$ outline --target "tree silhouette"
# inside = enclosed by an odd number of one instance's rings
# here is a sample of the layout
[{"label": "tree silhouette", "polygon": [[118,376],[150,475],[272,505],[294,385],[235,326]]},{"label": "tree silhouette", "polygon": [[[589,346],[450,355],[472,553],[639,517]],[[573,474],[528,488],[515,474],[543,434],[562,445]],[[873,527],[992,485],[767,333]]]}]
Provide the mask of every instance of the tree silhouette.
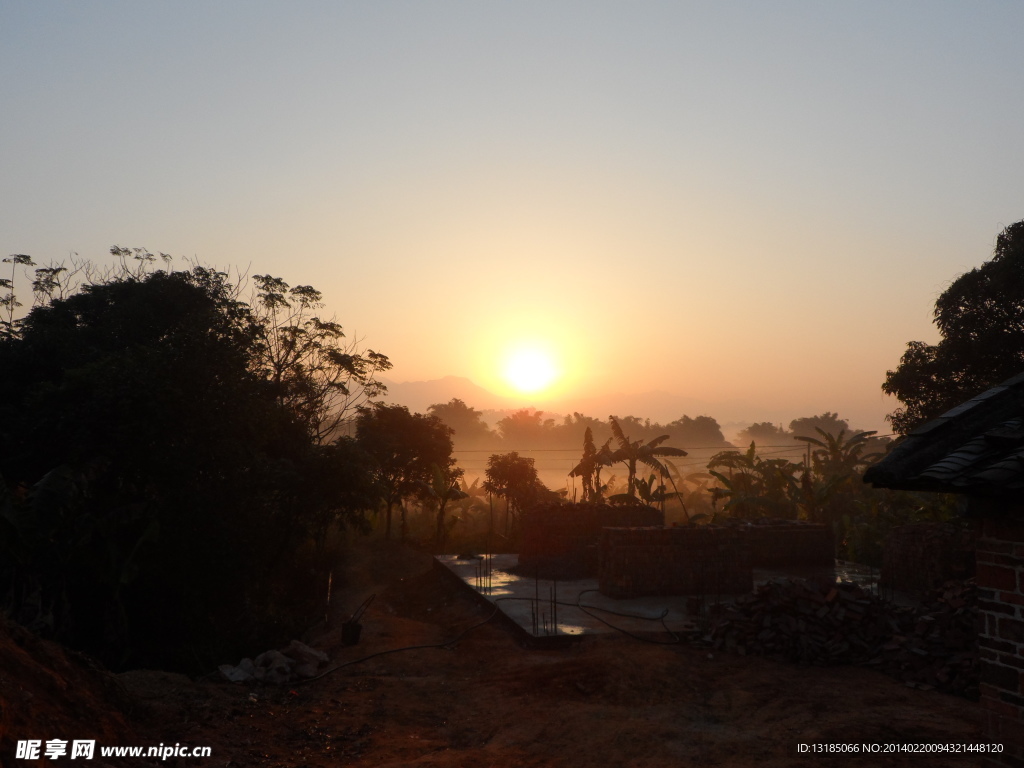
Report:
[{"label": "tree silhouette", "polygon": [[531,503],[548,494],[548,490],[539,479],[534,464],[534,459],[520,456],[516,451],[503,454],[496,454],[489,457],[483,487],[488,493],[506,499],[506,536],[509,532],[509,514],[514,525],[519,513]]},{"label": "tree silhouette", "polygon": [[449,503],[468,498],[469,494],[461,489],[460,484],[464,473],[462,469],[452,466],[443,468],[436,464],[432,464],[430,483],[424,487],[423,497],[437,505],[436,527],[435,534],[435,550],[439,553],[444,552],[445,535],[447,531],[445,524],[445,517],[446,509]]},{"label": "tree silhouette", "polygon": [[769,422],[759,422],[753,424],[738,433],[738,439],[744,443],[754,442],[762,446],[788,443],[793,435],[781,427]]},{"label": "tree silhouette", "polygon": [[[303,622],[304,597],[284,593],[279,578],[302,546],[337,522],[356,518],[369,477],[352,445],[316,445],[299,416],[274,396],[255,359],[260,324],[223,272],[197,267],[188,271],[147,273],[144,260],[135,269],[35,306],[0,343],[0,474],[19,492],[10,503],[0,534],[19,556],[0,561],[0,593],[15,585],[36,589],[52,614],[49,630],[61,640],[101,656],[109,665],[164,664],[181,669],[236,653],[243,637],[251,643],[274,605],[275,621]],[[319,578],[314,561],[303,563],[307,578]]]},{"label": "tree silhouette", "polygon": [[[781,517],[794,517],[796,513],[796,497],[800,493],[795,474],[801,467],[785,459],[764,459],[757,455],[756,444],[752,442],[745,452],[727,451],[716,454],[709,462],[708,471],[721,484],[711,489],[713,504],[725,498],[724,510],[737,517],[752,517],[760,515],[775,515]],[[728,474],[718,471],[727,468]]]},{"label": "tree silhouette", "polygon": [[552,418],[544,419],[544,411],[521,409],[497,421],[497,428],[503,440],[506,445],[525,449],[534,448],[547,443],[554,431],[555,423]]},{"label": "tree silhouette", "polygon": [[271,381],[275,398],[303,420],[311,437],[319,443],[336,436],[338,427],[352,409],[386,392],[384,385],[375,379],[376,375],[392,367],[386,356],[371,350],[360,351],[356,343],[347,342],[341,325],[333,320],[324,320],[314,313],[323,306],[321,293],[311,286],[291,286],[280,278],[267,275],[255,275],[256,291],[253,306],[257,319],[258,354],[252,363]]},{"label": "tree silhouette", "polygon": [[942,335],[939,344],[932,345],[919,341],[910,341],[897,369],[887,372],[883,391],[898,398],[903,405],[887,417],[895,431],[903,434],[1008,378],[1024,371],[1024,220],[1007,227],[998,235],[992,259],[956,279],[938,298],[934,312],[934,321]]},{"label": "tree silhouette", "polygon": [[[373,460],[374,472],[385,509],[385,540],[391,537],[393,507],[406,497],[420,494],[433,483],[434,466],[440,468],[442,472],[450,474],[454,461],[451,457],[453,446],[451,436],[452,430],[436,417],[410,413],[406,406],[375,403],[370,406],[359,406],[356,421],[356,441]],[[406,513],[403,505],[401,520],[401,539],[406,538]]]},{"label": "tree silhouette", "polygon": [[826,412],[819,415],[798,418],[791,421],[789,427],[790,431],[795,439],[800,439],[805,436],[813,438],[816,433],[836,435],[850,430],[849,422],[839,417],[838,413]]},{"label": "tree silhouette", "polygon": [[627,468],[627,493],[631,498],[636,496],[636,475],[638,463],[655,470],[662,476],[669,476],[669,470],[659,459],[665,457],[680,457],[688,455],[686,451],[681,449],[662,445],[670,435],[662,435],[653,439],[646,443],[642,440],[632,441],[624,433],[615,416],[610,416],[609,420],[614,438],[618,446],[609,459],[613,463],[624,463]]},{"label": "tree silhouette", "polygon": [[470,444],[479,444],[494,435],[482,419],[482,412],[470,407],[462,399],[454,398],[447,403],[429,405],[428,414],[436,417],[453,429],[453,438],[456,443],[461,445]]}]

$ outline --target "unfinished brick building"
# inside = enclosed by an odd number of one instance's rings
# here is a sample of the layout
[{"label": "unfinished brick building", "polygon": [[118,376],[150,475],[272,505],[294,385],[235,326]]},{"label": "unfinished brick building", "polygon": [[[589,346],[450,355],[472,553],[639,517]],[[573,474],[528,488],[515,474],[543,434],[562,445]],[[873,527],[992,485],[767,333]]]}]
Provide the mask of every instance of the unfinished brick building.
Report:
[{"label": "unfinished brick building", "polygon": [[975,521],[978,534],[976,553],[976,580],[981,598],[978,631],[981,701],[988,741],[1004,745],[1003,753],[986,755],[985,766],[1024,767],[1024,373],[993,388],[909,433],[882,462],[865,472],[865,481],[882,488],[960,493],[967,496],[966,514]]},{"label": "unfinished brick building", "polygon": [[602,529],[610,527],[664,526],[664,516],[662,512],[651,507],[639,505],[612,506],[607,504],[581,503],[568,504],[555,502],[537,505],[525,511],[522,517],[522,541],[519,554],[519,566],[544,578],[576,578],[597,576],[599,561],[599,547]]}]

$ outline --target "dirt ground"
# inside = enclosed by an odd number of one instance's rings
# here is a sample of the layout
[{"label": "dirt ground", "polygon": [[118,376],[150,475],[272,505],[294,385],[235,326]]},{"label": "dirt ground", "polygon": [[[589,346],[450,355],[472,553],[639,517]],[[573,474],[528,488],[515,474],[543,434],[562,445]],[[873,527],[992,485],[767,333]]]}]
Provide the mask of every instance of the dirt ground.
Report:
[{"label": "dirt ground", "polygon": [[105,744],[182,744],[212,746],[212,757],[149,763],[110,759],[110,765],[251,766],[287,768],[397,766],[508,768],[530,766],[758,766],[970,766],[980,762],[974,756],[886,755],[832,757],[798,753],[798,744],[937,743],[981,741],[979,705],[932,691],[916,690],[865,668],[802,667],[759,658],[736,656],[689,645],[656,645],[617,635],[589,636],[565,650],[526,650],[495,621],[485,622],[489,613],[432,568],[429,556],[380,544],[362,547],[350,557],[351,569],[340,591],[337,615],[343,618],[369,593],[378,594],[364,617],[360,644],[344,648],[338,628],[313,633],[306,639],[332,657],[329,667],[405,646],[445,643],[478,624],[452,646],[386,653],[339,669],[315,681],[287,686],[242,685],[159,672],[137,671],[114,676],[116,686],[75,658],[61,665],[49,644],[35,643],[35,656],[45,659],[46,668],[0,646],[0,761],[5,765],[32,765],[10,760],[12,739],[50,737],[89,727]]}]

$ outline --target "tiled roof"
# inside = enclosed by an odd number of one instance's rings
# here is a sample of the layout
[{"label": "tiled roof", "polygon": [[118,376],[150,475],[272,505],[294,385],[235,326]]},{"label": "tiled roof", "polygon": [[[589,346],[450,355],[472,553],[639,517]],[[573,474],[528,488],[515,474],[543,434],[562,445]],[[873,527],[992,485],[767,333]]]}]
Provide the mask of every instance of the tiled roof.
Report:
[{"label": "tiled roof", "polygon": [[986,496],[1020,496],[1024,491],[1024,373],[981,394],[914,430],[901,440],[885,458],[866,472],[864,479],[877,487],[963,493]]}]

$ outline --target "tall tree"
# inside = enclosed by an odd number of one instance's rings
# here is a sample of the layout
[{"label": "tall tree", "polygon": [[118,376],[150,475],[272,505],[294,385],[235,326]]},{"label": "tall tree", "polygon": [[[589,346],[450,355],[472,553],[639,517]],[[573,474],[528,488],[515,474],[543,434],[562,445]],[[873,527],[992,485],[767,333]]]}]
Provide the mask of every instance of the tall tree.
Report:
[{"label": "tall tree", "polygon": [[682,417],[665,425],[664,430],[669,433],[673,441],[684,446],[722,446],[727,444],[717,420],[712,417],[704,415],[693,418],[683,415]]},{"label": "tall tree", "polygon": [[[437,417],[411,413],[406,406],[375,403],[359,407],[356,419],[356,440],[372,459],[381,499],[385,509],[385,539],[391,538],[393,508],[407,497],[422,494],[423,489],[432,485],[435,465],[444,473],[450,473],[455,460],[450,456],[453,450],[452,430]],[[401,526],[401,539],[406,537],[406,514],[402,505]]]},{"label": "tall tree", "polygon": [[800,439],[804,437],[815,437],[816,434],[821,433],[836,435],[850,430],[849,423],[839,417],[838,413],[826,412],[819,415],[798,418],[791,421],[789,427],[790,431],[795,439]]},{"label": "tall tree", "polygon": [[781,424],[777,426],[770,422],[761,422],[752,424],[740,432],[738,437],[741,442],[746,443],[753,442],[761,446],[788,443],[792,438],[792,434],[784,429]]},{"label": "tall tree", "polygon": [[[167,664],[180,668],[237,652],[244,637],[251,643],[274,605],[276,621],[298,606],[301,597],[280,594],[277,578],[307,539],[363,503],[366,475],[348,450],[313,444],[300,417],[275,397],[254,361],[260,324],[223,273],[198,267],[188,271],[147,273],[141,259],[137,268],[85,286],[63,299],[55,294],[32,309],[0,343],[0,474],[14,487],[30,488],[15,504],[17,563],[0,562],[1,593],[12,583],[35,584],[54,616],[52,630],[61,640],[100,655],[108,664]],[[244,622],[236,608],[245,604]]]},{"label": "tall tree", "polygon": [[512,514],[513,524],[519,513],[530,504],[550,492],[539,479],[534,464],[534,459],[520,456],[516,451],[503,454],[496,454],[489,457],[483,487],[488,493],[506,499],[506,536],[509,531],[509,513]]},{"label": "tall tree", "polygon": [[1007,227],[998,235],[992,259],[956,279],[938,298],[934,312],[934,321],[941,334],[939,344],[932,345],[919,341],[910,341],[897,369],[887,372],[883,391],[898,398],[903,405],[887,417],[895,431],[903,434],[1006,379],[1024,371],[1024,220]]},{"label": "tall tree", "polygon": [[461,399],[453,398],[447,403],[430,405],[428,409],[428,415],[437,417],[453,430],[453,440],[460,445],[478,445],[494,439],[494,435],[482,418],[482,412],[469,406]]},{"label": "tall tree", "polygon": [[323,308],[322,294],[311,286],[291,286],[279,277],[255,275],[256,290],[252,303],[257,320],[257,355],[252,363],[272,384],[275,398],[301,418],[312,438],[321,443],[337,436],[338,427],[354,408],[386,392],[384,385],[376,379],[377,374],[392,368],[387,356],[371,350],[361,350],[357,343],[347,340],[342,326],[333,319],[323,320],[316,311]]},{"label": "tall tree", "polygon": [[505,444],[520,449],[527,449],[536,448],[547,443],[554,434],[555,421],[550,418],[544,419],[544,411],[521,409],[499,420],[497,424],[497,428]]}]

